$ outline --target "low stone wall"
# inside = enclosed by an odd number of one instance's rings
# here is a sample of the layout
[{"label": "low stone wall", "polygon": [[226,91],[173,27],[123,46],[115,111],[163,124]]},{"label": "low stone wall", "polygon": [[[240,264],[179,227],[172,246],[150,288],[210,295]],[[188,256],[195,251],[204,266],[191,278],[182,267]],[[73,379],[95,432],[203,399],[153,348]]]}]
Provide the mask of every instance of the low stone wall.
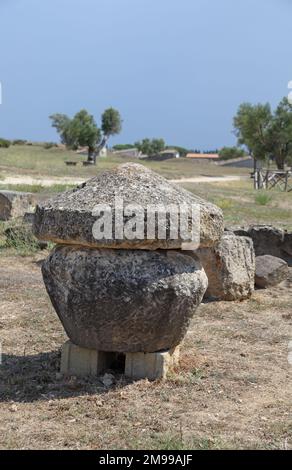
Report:
[{"label": "low stone wall", "polygon": [[34,194],[30,193],[19,192],[13,191],[0,191],[0,221],[6,221],[12,218],[22,217],[25,213],[31,211],[36,204],[36,199]]},{"label": "low stone wall", "polygon": [[289,266],[292,266],[292,233],[272,226],[264,225],[255,225],[248,227],[232,227],[224,229],[228,232],[232,232],[236,235],[252,238],[256,256],[270,255],[285,260]]}]

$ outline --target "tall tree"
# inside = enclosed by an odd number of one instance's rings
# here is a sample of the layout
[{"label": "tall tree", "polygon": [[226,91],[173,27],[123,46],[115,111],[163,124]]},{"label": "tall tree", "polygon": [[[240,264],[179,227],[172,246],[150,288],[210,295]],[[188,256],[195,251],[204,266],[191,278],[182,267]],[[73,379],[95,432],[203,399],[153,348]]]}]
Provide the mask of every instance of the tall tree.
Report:
[{"label": "tall tree", "polygon": [[67,115],[58,113],[50,116],[52,122],[52,126],[56,129],[60,136],[62,142],[69,148],[76,149],[80,146],[84,146],[88,147],[88,161],[96,163],[96,156],[105,146],[109,138],[113,135],[117,134],[121,131],[122,125],[121,117],[118,111],[112,108],[105,110],[102,116],[102,124],[101,129],[97,127],[94,117],[85,110],[84,109],[75,114],[72,120]]},{"label": "tall tree", "polygon": [[159,153],[165,149],[165,141],[162,139],[154,139],[150,140],[149,138],[146,138],[141,141],[135,143],[135,145],[138,149],[141,152],[145,155],[151,156]]},{"label": "tall tree", "polygon": [[245,145],[255,159],[255,165],[257,160],[273,157],[276,163],[278,169],[283,170],[286,163],[292,160],[292,105],[286,97],[280,103],[273,114],[269,104],[261,105],[262,104],[254,105],[245,102],[240,106],[237,114],[234,119],[234,128],[240,145]]},{"label": "tall tree", "polygon": [[71,120],[68,116],[64,114],[57,113],[55,114],[54,114],[49,117],[52,121],[52,127],[54,127],[60,136],[61,142],[70,148],[75,144],[72,140],[72,136],[70,134],[69,128],[70,126]]},{"label": "tall tree", "polygon": [[102,123],[101,127],[102,133],[102,139],[98,145],[97,152],[101,151],[106,145],[108,141],[111,136],[116,135],[120,133],[122,129],[122,120],[119,111],[113,108],[106,109],[103,114],[101,119]]},{"label": "tall tree", "polygon": [[247,103],[240,104],[240,106],[236,116],[234,118],[234,126],[239,145],[245,145],[250,153],[254,158],[256,168],[256,160],[264,160],[270,153],[270,131],[272,120],[272,114],[270,106],[268,103],[264,105],[260,104],[254,105]]},{"label": "tall tree", "polygon": [[84,110],[79,111],[70,122],[68,130],[69,135],[73,142],[74,148],[83,147],[88,147],[88,161],[94,161],[94,153],[96,148],[97,142],[99,142],[101,137],[101,133],[97,125],[93,116],[83,109]]},{"label": "tall tree", "polygon": [[275,159],[278,169],[284,170],[285,164],[292,160],[292,105],[286,97],[280,103],[277,108],[274,114],[272,123],[271,127],[269,131],[270,145],[272,153]]},{"label": "tall tree", "polygon": [[219,155],[220,159],[225,160],[229,160],[231,159],[244,157],[246,154],[244,150],[240,148],[236,147],[224,147],[219,151]]}]

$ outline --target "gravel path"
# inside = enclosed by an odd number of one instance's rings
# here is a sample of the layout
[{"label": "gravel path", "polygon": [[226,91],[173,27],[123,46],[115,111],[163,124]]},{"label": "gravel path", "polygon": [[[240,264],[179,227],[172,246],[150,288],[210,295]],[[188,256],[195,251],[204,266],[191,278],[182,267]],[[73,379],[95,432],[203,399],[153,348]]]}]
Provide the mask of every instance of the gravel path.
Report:
[{"label": "gravel path", "polygon": [[[8,176],[1,180],[1,184],[8,185],[18,185],[22,184],[31,185],[40,185],[46,187],[52,186],[56,184],[60,184],[77,185],[83,183],[84,179],[79,178],[63,177],[35,177],[24,175],[17,176]],[[195,176],[197,177],[183,178],[170,180],[171,182],[176,183],[203,183],[222,182],[226,182],[239,181],[243,178],[240,176],[223,176],[219,177],[205,176]]]}]

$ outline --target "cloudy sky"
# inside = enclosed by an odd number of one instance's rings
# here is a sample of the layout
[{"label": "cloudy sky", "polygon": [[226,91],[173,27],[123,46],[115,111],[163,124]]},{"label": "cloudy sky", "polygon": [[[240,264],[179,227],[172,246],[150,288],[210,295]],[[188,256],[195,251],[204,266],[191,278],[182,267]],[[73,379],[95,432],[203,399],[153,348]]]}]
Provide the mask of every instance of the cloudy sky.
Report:
[{"label": "cloudy sky", "polygon": [[119,109],[124,119],[123,133],[113,141],[128,143],[144,137],[164,137],[169,144],[206,149],[236,143],[232,131],[232,118],[241,102],[270,102],[274,106],[288,92],[287,85],[292,78],[292,0],[46,0],[0,0],[0,79],[3,91],[3,102],[0,106],[0,136],[8,138],[25,138],[35,140],[58,140],[51,126],[47,116],[57,111],[72,115],[81,108],[87,108],[97,119],[105,108],[112,106]]}]

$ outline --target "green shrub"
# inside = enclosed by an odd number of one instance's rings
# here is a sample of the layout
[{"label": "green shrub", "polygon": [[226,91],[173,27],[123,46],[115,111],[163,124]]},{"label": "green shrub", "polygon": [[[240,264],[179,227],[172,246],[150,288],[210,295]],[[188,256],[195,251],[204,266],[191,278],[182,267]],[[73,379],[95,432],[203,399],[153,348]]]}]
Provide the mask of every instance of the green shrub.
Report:
[{"label": "green shrub", "polygon": [[255,197],[255,202],[258,204],[263,206],[268,204],[272,199],[272,196],[266,192],[259,192]]},{"label": "green shrub", "polygon": [[45,150],[46,149],[50,149],[58,146],[56,143],[52,142],[45,142],[43,146]]},{"label": "green shrub", "polygon": [[221,198],[215,200],[215,204],[221,208],[223,210],[229,209],[233,207],[234,205],[232,200],[231,199]]},{"label": "green shrub", "polygon": [[9,148],[11,144],[12,143],[8,140],[0,138],[0,148]]},{"label": "green shrub", "polygon": [[28,142],[26,140],[18,139],[12,141],[12,145],[24,145]]},{"label": "green shrub", "polygon": [[219,156],[221,160],[226,160],[240,158],[241,158],[247,155],[246,154],[243,149],[236,147],[223,147],[219,152]]},{"label": "green shrub", "polygon": [[6,223],[4,228],[3,233],[6,239],[4,247],[14,249],[19,255],[24,256],[30,255],[38,251],[47,247],[47,243],[38,241],[33,234],[31,225],[25,223],[21,220],[15,220]]}]

